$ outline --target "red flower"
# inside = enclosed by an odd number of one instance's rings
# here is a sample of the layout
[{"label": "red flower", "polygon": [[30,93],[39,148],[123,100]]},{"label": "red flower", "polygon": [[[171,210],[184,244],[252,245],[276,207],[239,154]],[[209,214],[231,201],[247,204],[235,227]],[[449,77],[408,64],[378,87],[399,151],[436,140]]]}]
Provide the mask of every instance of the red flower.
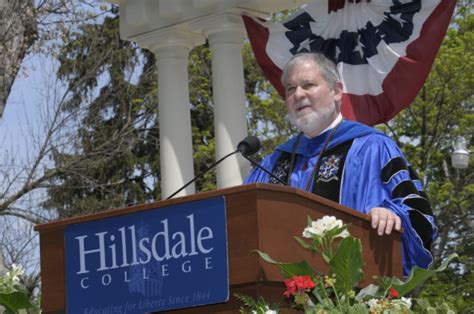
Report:
[{"label": "red flower", "polygon": [[297,287],[303,290],[304,289],[311,289],[315,287],[315,284],[311,279],[309,275],[305,276],[296,276],[294,277],[295,281]]},{"label": "red flower", "polygon": [[315,287],[315,283],[310,279],[312,278],[308,275],[306,276],[293,276],[292,278],[285,280],[286,289],[284,293],[285,296],[288,297],[295,295],[297,292],[311,289]]},{"label": "red flower", "polygon": [[295,295],[297,291],[296,286],[293,279],[292,278],[290,279],[285,280],[286,289],[284,292],[284,296],[288,298],[293,295]]},{"label": "red flower", "polygon": [[390,287],[389,290],[390,296],[393,298],[398,298],[399,294],[398,290],[397,292],[393,287]]}]

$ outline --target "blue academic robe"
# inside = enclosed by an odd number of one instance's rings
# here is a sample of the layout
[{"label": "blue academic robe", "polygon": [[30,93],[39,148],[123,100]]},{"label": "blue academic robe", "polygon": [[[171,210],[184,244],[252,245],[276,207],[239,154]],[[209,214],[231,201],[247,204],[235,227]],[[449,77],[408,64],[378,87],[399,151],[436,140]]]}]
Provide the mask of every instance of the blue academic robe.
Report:
[{"label": "blue academic robe", "polygon": [[[338,202],[343,205],[367,214],[373,207],[384,207],[389,209],[400,217],[404,231],[402,235],[403,262],[404,274],[408,275],[414,264],[425,269],[432,263],[433,257],[430,251],[430,247],[437,234],[437,229],[434,217],[421,183],[399,148],[389,137],[378,131],[362,124],[350,121],[343,121],[337,129],[326,150],[330,151],[347,143],[348,150],[344,154],[343,165],[336,155],[329,162],[326,156],[323,160],[318,175],[324,181],[338,180]],[[305,189],[319,157],[320,151],[331,131],[327,131],[312,139],[301,135],[297,146],[294,165],[292,169],[290,186]],[[297,137],[295,137],[277,147],[276,151],[262,160],[260,165],[275,174],[276,165],[280,162],[282,156],[291,154]],[[244,184],[256,182],[270,183],[271,176],[255,167],[245,180]],[[313,182],[308,190],[318,194]],[[339,171],[340,177],[336,175],[338,164],[342,167]]]}]

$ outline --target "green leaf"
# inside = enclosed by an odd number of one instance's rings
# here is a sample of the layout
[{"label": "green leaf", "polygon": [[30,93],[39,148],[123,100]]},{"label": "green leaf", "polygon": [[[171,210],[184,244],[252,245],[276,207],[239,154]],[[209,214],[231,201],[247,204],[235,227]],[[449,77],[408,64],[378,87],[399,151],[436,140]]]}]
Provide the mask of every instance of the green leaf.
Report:
[{"label": "green leaf", "polygon": [[312,247],[302,239],[296,236],[294,236],[294,238],[299,245],[305,249],[307,249],[313,251]]},{"label": "green leaf", "polygon": [[368,313],[368,309],[366,305],[358,303],[355,304],[349,307],[346,311],[347,314],[366,314]]},{"label": "green leaf", "polygon": [[441,265],[436,269],[426,269],[420,268],[416,266],[412,268],[409,276],[405,282],[400,281],[398,278],[394,279],[393,284],[392,283],[393,288],[399,292],[400,296],[406,295],[408,293],[437,273],[445,270],[450,262],[455,258],[458,258],[458,256],[455,252],[445,259]]},{"label": "green leaf", "polygon": [[327,264],[330,264],[331,258],[327,253],[323,252],[322,251],[321,255]]},{"label": "green leaf", "polygon": [[337,291],[341,291],[345,294],[351,291],[364,276],[362,268],[363,264],[362,257],[362,248],[360,240],[352,237],[347,237],[341,241],[339,248],[331,260],[329,272],[336,275],[336,284],[335,284]]},{"label": "green leaf", "polygon": [[348,225],[344,225],[340,227],[336,227],[328,231],[327,230],[326,237],[331,238],[336,237],[334,236],[338,235],[343,232],[343,231],[348,229]]},{"label": "green leaf", "polygon": [[455,313],[450,307],[447,303],[444,302],[438,306],[437,305],[437,309],[440,310],[438,311],[444,313],[453,314]]},{"label": "green leaf", "polygon": [[3,305],[7,311],[14,313],[18,312],[21,309],[28,309],[33,307],[26,293],[24,292],[14,291],[16,292],[8,293],[0,293],[0,305]]},{"label": "green leaf", "polygon": [[428,303],[430,302],[424,299],[418,299],[417,301],[417,305],[424,311],[425,311],[429,308],[431,307],[430,303]]},{"label": "green leaf", "polygon": [[267,262],[275,265],[279,267],[285,277],[286,278],[290,278],[294,276],[298,276],[309,275],[315,277],[318,275],[306,261],[302,261],[298,263],[285,263],[276,261],[270,257],[267,253],[262,252],[258,250],[255,250],[251,252],[257,252],[261,258]]}]

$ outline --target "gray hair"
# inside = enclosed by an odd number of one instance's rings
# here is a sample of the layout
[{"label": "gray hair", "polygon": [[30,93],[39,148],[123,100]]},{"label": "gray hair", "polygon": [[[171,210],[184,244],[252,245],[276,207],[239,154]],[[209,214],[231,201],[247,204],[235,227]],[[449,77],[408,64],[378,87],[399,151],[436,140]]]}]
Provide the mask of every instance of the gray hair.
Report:
[{"label": "gray hair", "polygon": [[340,81],[340,76],[337,69],[336,64],[328,58],[322,53],[306,52],[302,53],[299,53],[291,57],[287,64],[285,66],[281,77],[281,81],[285,89],[288,83],[288,75],[292,68],[297,65],[307,62],[312,62],[317,65],[319,69],[322,76],[330,88],[335,88],[338,81]]}]

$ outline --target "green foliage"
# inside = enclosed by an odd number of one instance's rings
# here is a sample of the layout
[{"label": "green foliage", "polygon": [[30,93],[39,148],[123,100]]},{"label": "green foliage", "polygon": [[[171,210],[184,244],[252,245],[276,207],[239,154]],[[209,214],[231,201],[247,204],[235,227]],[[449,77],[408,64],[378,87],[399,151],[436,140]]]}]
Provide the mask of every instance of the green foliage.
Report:
[{"label": "green foliage", "polygon": [[[22,268],[13,265],[13,269],[5,274],[0,275],[0,306],[3,306],[6,314],[12,314],[29,309],[33,309],[34,307],[29,298],[28,293],[24,287],[20,282],[19,276],[23,274]],[[35,308],[35,313],[40,311]]]},{"label": "green foliage", "polygon": [[[128,42],[120,40],[117,15],[109,14],[98,24],[84,24],[65,33],[65,44],[59,56],[60,67],[57,75],[66,82],[70,92],[64,110],[69,113],[84,112],[79,116],[81,126],[78,130],[78,141],[57,149],[52,156],[58,173],[51,182],[45,207],[58,211],[60,218],[160,199],[160,177],[157,72],[154,55]],[[439,52],[428,79],[413,104],[389,123],[380,127],[399,143],[407,157],[421,176],[438,220],[440,236],[434,247],[435,265],[452,253],[459,253],[460,259],[452,268],[428,281],[424,294],[438,304],[445,296],[447,302],[460,310],[474,307],[473,297],[464,297],[459,289],[464,288],[472,296],[472,291],[466,288],[466,283],[472,281],[473,247],[472,243],[474,186],[472,166],[461,172],[450,167],[451,142],[459,135],[468,136],[468,142],[472,152],[474,116],[472,109],[474,79],[473,28],[472,5],[467,1],[459,1],[456,17]],[[254,57],[248,42],[243,47],[244,72],[247,101],[249,132],[262,138],[261,158],[297,132],[285,119],[286,109],[283,100],[264,77]],[[189,71],[194,167],[196,175],[202,172],[215,160],[211,74],[211,58],[208,45],[193,48],[190,54]],[[197,192],[215,189],[215,172],[211,171],[196,183]],[[275,18],[285,18],[284,14]]]},{"label": "green foliage", "polygon": [[[448,264],[458,256],[452,253],[438,268],[423,269],[418,267],[413,267],[409,276],[403,281],[395,277],[393,278],[383,277],[378,279],[379,285],[370,285],[364,288],[356,295],[356,289],[360,281],[364,279],[362,253],[362,246],[360,240],[344,234],[344,239],[339,242],[333,241],[347,229],[347,225],[338,226],[337,222],[319,224],[329,217],[326,216],[315,222],[309,220],[308,226],[303,233],[305,237],[310,239],[311,244],[301,245],[304,240],[296,238],[302,247],[312,252],[327,252],[326,246],[330,243],[333,248],[333,254],[329,254],[326,262],[329,266],[329,275],[323,276],[319,274],[305,261],[294,263],[285,263],[276,261],[266,253],[256,250],[263,260],[278,267],[286,279],[287,293],[293,296],[297,307],[304,309],[305,313],[410,313],[411,300],[402,297],[413,291],[428,279],[441,272],[446,271]],[[424,311],[432,308],[436,310],[451,309],[445,302],[432,306],[429,302],[422,299],[417,299],[418,307]],[[302,276],[309,276],[315,283],[311,289],[295,290],[292,285],[298,285],[297,281]],[[328,241],[319,241],[327,236],[333,237]],[[288,281],[293,281],[293,284],[288,284]],[[320,246],[314,249],[313,245]],[[310,292],[314,299],[310,298]]]},{"label": "green foliage", "polygon": [[[49,199],[44,203],[44,207],[57,210],[61,218],[160,199],[159,118],[157,99],[157,72],[154,55],[128,42],[120,40],[118,16],[108,15],[101,24],[85,24],[67,33],[69,37],[59,56],[58,77],[66,81],[71,92],[64,106],[66,112],[71,113],[83,112],[78,130],[78,141],[55,151],[52,157],[58,173],[51,182],[48,192]],[[215,149],[211,74],[211,56],[208,44],[194,48],[190,53],[189,64],[189,79],[194,168],[196,174],[203,173],[215,160]],[[251,132],[265,134],[262,155],[268,153],[277,143],[287,138],[291,133],[285,120],[285,108],[281,99],[263,76],[252,54],[250,46],[247,42],[243,50],[244,66]],[[196,191],[204,191],[215,189],[215,170],[207,173],[196,182]]]},{"label": "green foliage", "polygon": [[315,278],[319,273],[312,269],[312,268],[306,261],[302,261],[297,263],[288,263],[280,262],[276,261],[267,254],[258,250],[253,251],[258,253],[262,259],[271,264],[273,264],[279,267],[282,273],[285,278],[290,278],[294,276],[310,275]]},{"label": "green foliage", "polygon": [[261,297],[256,300],[248,296],[241,294],[237,293],[233,295],[240,301],[241,301],[243,305],[239,308],[239,313],[245,314],[250,313],[260,314],[264,314],[271,309],[271,310],[278,311],[278,306],[277,304],[269,305],[265,302],[265,300]]},{"label": "green foliage", "polygon": [[437,273],[445,271],[449,263],[454,259],[458,257],[456,254],[451,254],[448,258],[444,260],[438,268],[434,269],[425,269],[415,266],[412,269],[408,278],[403,281],[396,278],[391,281],[390,285],[396,289],[401,296],[403,296],[414,290],[416,287],[428,279],[432,277]]},{"label": "green foliage", "polygon": [[[464,253],[460,257],[461,261],[458,265],[459,269],[450,267],[442,273],[438,273],[425,284],[423,289],[420,293],[418,297],[423,298],[433,304],[441,304],[444,302],[450,305],[453,310],[457,313],[471,313],[474,309],[472,301],[472,297],[474,294],[474,287],[471,283],[474,281],[473,270],[473,264],[469,262],[469,258]],[[472,238],[470,242],[472,250]]]},{"label": "green foliage", "polygon": [[26,292],[27,291],[16,291],[8,293],[4,293],[0,291],[0,305],[5,306],[5,314],[10,314],[17,313],[21,310],[28,309],[33,307]]},{"label": "green foliage", "polygon": [[429,314],[434,313],[432,314],[443,313],[455,313],[449,306],[447,303],[443,302],[434,304],[430,304],[430,302],[424,299],[419,299],[415,307],[416,314],[417,313],[425,313]]},{"label": "green foliage", "polygon": [[362,269],[363,265],[362,254],[362,246],[360,240],[352,237],[347,237],[342,240],[336,253],[330,261],[329,264],[329,273],[336,276],[335,287],[337,291],[341,291],[347,298],[354,287],[365,277]]},{"label": "green foliage", "polygon": [[[472,241],[474,209],[473,160],[471,152],[470,166],[466,169],[460,170],[452,168],[450,160],[453,141],[460,135],[467,139],[468,147],[473,152],[474,114],[473,110],[474,76],[474,17],[470,1],[459,1],[456,9],[457,13],[439,51],[429,76],[419,94],[411,106],[403,111],[382,128],[398,142],[408,159],[420,175],[420,180],[424,184],[437,220],[439,236],[433,247],[433,253],[436,264],[454,252],[461,256],[447,271],[437,275],[425,285],[422,295],[439,304],[444,300],[459,312],[465,308],[474,309],[472,289],[467,288],[465,283],[474,281],[472,270],[473,258]],[[472,297],[463,297],[463,290],[468,294]]]},{"label": "green foliage", "polygon": [[[199,46],[193,49],[190,54],[189,68],[190,86],[190,100],[192,105],[191,112],[191,117],[194,158],[195,162],[194,167],[196,175],[202,173],[215,161],[215,153],[214,118],[212,100],[211,56],[209,47],[207,44],[203,46]],[[215,169],[206,174],[196,182],[196,189],[199,191],[206,191],[216,189],[215,178],[216,174]]]},{"label": "green foliage", "polygon": [[[56,151],[53,158],[60,175],[53,180],[54,185],[48,190],[49,200],[44,203],[44,207],[56,209],[61,217],[70,216],[138,203],[142,203],[159,195],[159,191],[147,183],[151,176],[158,172],[159,162],[158,148],[159,148],[156,105],[156,72],[153,55],[139,49],[124,41],[120,40],[117,17],[106,17],[101,25],[86,24],[71,34],[71,41],[63,47],[59,58],[60,64],[58,76],[68,82],[70,93],[65,105],[65,110],[72,114],[83,108],[82,125],[78,130],[78,141],[65,149]],[[132,76],[139,68],[143,69],[137,77],[138,84],[132,84]],[[93,95],[98,88],[98,95]]]}]

